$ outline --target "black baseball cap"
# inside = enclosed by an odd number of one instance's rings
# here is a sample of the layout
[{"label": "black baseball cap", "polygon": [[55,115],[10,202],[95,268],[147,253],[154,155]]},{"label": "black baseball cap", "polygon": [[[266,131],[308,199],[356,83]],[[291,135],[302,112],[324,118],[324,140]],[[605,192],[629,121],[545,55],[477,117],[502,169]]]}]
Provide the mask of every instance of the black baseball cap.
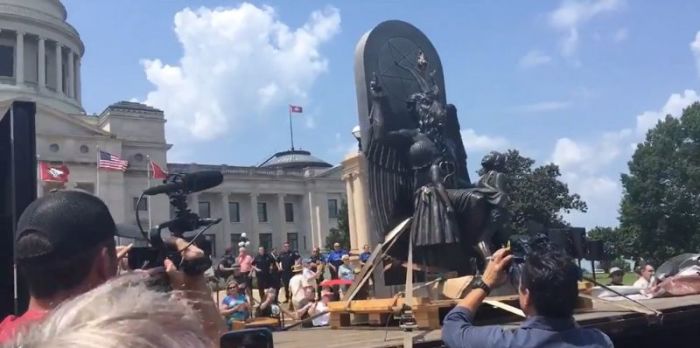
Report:
[{"label": "black baseball cap", "polygon": [[106,204],[99,198],[84,191],[61,190],[49,193],[29,204],[18,220],[15,236],[15,257],[18,262],[26,262],[43,261],[72,256],[113,238],[118,230]]}]

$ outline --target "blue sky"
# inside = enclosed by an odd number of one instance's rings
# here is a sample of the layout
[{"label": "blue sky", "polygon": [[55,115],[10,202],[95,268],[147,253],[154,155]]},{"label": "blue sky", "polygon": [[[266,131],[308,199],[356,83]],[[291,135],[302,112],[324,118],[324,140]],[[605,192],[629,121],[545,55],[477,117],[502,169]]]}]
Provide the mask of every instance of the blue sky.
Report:
[{"label": "blue sky", "polygon": [[71,22],[80,32],[87,49],[83,62],[83,103],[87,112],[98,113],[117,100],[139,100],[164,109],[168,118],[167,141],[174,144],[168,160],[217,164],[255,165],[274,152],[289,148],[287,104],[304,105],[305,113],[294,118],[295,144],[328,161],[338,164],[355,143],[350,131],[357,121],[352,54],[361,35],[383,20],[400,19],[413,23],[430,38],[442,58],[448,101],[457,106],[472,173],[477,170],[480,157],[490,149],[516,148],[541,163],[553,161],[561,166],[564,180],[589,203],[590,213],[569,216],[570,222],[588,227],[617,224],[617,211],[621,190],[618,177],[644,132],[666,113],[677,115],[688,103],[698,100],[700,57],[699,23],[700,1],[661,2],[618,0],[501,2],[483,1],[278,1],[245,3],[227,0],[183,1],[150,1],[64,0]]}]

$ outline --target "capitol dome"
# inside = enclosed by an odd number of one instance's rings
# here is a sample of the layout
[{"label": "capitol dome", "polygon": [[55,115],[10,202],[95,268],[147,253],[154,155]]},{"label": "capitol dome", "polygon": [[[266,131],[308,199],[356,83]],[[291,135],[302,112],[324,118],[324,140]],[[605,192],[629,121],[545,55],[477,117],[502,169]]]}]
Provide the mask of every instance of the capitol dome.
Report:
[{"label": "capitol dome", "polygon": [[84,113],[81,103],[81,80],[80,75],[81,59],[84,53],[84,45],[77,31],[67,21],[67,13],[63,4],[57,0],[0,0],[0,91],[3,98],[34,101],[69,114]]},{"label": "capitol dome", "polygon": [[309,151],[300,150],[292,150],[284,151],[276,153],[258,167],[267,168],[292,169],[317,168],[330,168],[332,165],[312,155]]}]

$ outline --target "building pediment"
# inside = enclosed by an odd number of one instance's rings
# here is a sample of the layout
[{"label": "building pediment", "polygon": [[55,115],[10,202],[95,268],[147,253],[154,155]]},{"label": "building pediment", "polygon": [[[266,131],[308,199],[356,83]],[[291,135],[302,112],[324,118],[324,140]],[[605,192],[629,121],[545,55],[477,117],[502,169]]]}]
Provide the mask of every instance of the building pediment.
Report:
[{"label": "building pediment", "polygon": [[110,133],[102,130],[80,119],[79,116],[73,116],[43,105],[37,104],[36,121],[36,129],[38,134],[57,136],[82,137],[113,137]]}]

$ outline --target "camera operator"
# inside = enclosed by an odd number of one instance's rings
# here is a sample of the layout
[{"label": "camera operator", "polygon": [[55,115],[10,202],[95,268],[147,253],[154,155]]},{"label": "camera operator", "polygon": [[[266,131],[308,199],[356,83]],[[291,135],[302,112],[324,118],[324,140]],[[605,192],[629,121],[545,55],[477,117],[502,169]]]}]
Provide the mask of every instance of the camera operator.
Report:
[{"label": "camera operator", "polygon": [[[56,191],[48,194],[32,202],[25,210],[18,221],[15,241],[16,259],[18,270],[26,280],[30,296],[29,308],[21,317],[9,316],[0,323],[0,343],[11,339],[20,327],[41,320],[50,311],[65,301],[87,292],[97,287],[116,275],[119,255],[114,240],[117,228],[107,206],[97,197],[81,191]],[[171,287],[175,290],[185,290],[185,296],[193,302],[204,318],[218,318],[202,322],[205,330],[213,342],[217,341],[223,326],[210,295],[203,276],[188,276],[176,270],[172,262],[166,259],[165,266]],[[181,252],[184,260],[193,260],[205,256],[202,251],[181,239],[176,239],[172,241]]]},{"label": "camera operator", "polygon": [[11,338],[17,328],[28,323],[40,320],[49,311],[65,300],[86,292],[115,276],[117,271],[117,252],[114,239],[116,226],[106,205],[98,198],[87,193],[76,191],[56,191],[48,194],[32,202],[25,210],[18,221],[15,241],[16,263],[28,286],[30,298],[28,310],[20,317],[10,316],[0,323],[0,343]]},{"label": "camera operator", "polygon": [[517,330],[507,330],[497,326],[474,326],[473,322],[474,316],[479,306],[492,289],[504,283],[507,278],[507,270],[512,260],[508,249],[501,249],[494,253],[481,278],[475,278],[470,285],[471,290],[444,319],[442,331],[442,340],[449,347],[613,347],[611,340],[599,330],[579,328],[572,316],[578,295],[578,286],[579,270],[570,258],[556,251],[536,252],[528,254],[524,262],[519,280],[511,280],[518,284],[518,290],[520,306],[527,318]]}]

